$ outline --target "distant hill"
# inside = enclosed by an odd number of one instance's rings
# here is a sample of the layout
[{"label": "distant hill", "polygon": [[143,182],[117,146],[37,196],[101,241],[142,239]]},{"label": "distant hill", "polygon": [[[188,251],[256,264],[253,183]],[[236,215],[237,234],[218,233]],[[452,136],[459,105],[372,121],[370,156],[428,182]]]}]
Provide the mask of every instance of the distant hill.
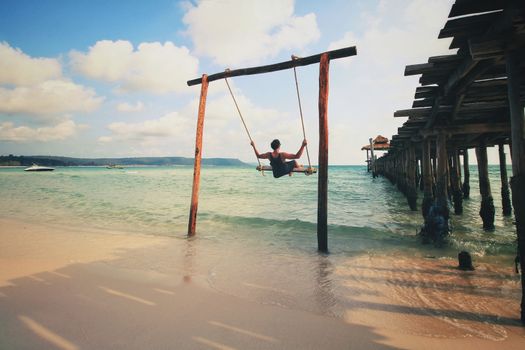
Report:
[{"label": "distant hill", "polygon": [[[132,165],[140,165],[145,166],[150,165],[154,166],[181,165],[193,165],[195,159],[183,157],[141,157],[119,158],[78,158],[54,156],[19,156],[9,155],[7,156],[0,156],[0,166],[29,166],[35,163],[44,166],[102,166],[110,164],[131,166]],[[201,160],[203,165],[222,166],[247,166],[249,165],[237,159],[229,158],[205,158]]]}]

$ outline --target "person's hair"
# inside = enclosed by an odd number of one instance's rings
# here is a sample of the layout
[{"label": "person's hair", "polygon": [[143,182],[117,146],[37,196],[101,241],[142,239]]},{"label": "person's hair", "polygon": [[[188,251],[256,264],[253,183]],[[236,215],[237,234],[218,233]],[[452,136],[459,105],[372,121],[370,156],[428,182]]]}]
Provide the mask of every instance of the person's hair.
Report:
[{"label": "person's hair", "polygon": [[271,143],[271,147],[273,150],[277,150],[280,146],[281,144],[279,140],[278,139],[274,139]]}]

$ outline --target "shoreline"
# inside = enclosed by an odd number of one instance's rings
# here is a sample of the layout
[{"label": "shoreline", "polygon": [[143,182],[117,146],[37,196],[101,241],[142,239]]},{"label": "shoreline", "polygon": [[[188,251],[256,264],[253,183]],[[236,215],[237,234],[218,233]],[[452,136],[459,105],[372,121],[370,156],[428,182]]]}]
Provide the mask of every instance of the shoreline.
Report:
[{"label": "shoreline", "polygon": [[[198,238],[194,240],[99,230],[76,229],[4,219],[0,219],[0,321],[0,348],[43,348],[51,346],[62,349],[103,348],[189,348],[193,349],[292,348],[330,348],[419,349],[423,343],[428,350],[447,347],[479,350],[502,346],[508,349],[522,348],[525,341],[525,329],[514,321],[519,309],[514,280],[488,264],[481,264],[475,274],[458,274],[453,261],[445,259],[414,259],[408,262],[395,257],[368,256],[319,258],[312,276],[319,284],[313,288],[314,306],[309,310],[310,299],[302,299],[303,286],[288,273],[285,257],[273,257],[286,273],[269,275],[265,270],[254,270],[260,260],[240,253],[241,243],[222,252],[212,239]],[[498,302],[510,306],[494,310],[486,307]],[[485,280],[478,293],[473,293],[471,287]],[[457,286],[456,290],[446,291],[449,283]],[[428,298],[434,304],[418,305]],[[296,261],[297,268],[303,269],[302,262]],[[450,300],[442,299],[442,294],[447,294]],[[476,305],[480,305],[478,310],[469,310]]]}]

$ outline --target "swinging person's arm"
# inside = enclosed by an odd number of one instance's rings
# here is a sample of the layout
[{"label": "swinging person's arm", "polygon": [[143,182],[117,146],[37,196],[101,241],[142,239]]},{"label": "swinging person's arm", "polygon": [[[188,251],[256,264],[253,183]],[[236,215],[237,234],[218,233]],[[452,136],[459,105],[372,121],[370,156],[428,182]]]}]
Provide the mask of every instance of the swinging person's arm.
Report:
[{"label": "swinging person's arm", "polygon": [[250,143],[253,148],[254,151],[257,158],[262,159],[269,159],[269,154],[267,153],[260,154],[256,148],[255,144],[253,141]]},{"label": "swinging person's arm", "polygon": [[308,140],[304,139],[302,144],[300,148],[296,154],[294,154],[283,152],[280,154],[286,159],[297,159],[301,158],[302,155],[305,147],[306,147],[307,143],[307,141]]}]

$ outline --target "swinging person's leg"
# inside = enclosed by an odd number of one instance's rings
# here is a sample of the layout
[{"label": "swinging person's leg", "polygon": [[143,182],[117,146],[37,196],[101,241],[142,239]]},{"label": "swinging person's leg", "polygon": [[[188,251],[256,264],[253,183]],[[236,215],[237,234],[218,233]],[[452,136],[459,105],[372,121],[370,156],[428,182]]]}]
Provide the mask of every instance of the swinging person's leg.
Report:
[{"label": "swinging person's leg", "polygon": [[293,169],[299,167],[299,163],[298,165],[297,161],[293,160],[286,163],[288,168],[289,174],[287,175],[292,176],[293,174]]}]

